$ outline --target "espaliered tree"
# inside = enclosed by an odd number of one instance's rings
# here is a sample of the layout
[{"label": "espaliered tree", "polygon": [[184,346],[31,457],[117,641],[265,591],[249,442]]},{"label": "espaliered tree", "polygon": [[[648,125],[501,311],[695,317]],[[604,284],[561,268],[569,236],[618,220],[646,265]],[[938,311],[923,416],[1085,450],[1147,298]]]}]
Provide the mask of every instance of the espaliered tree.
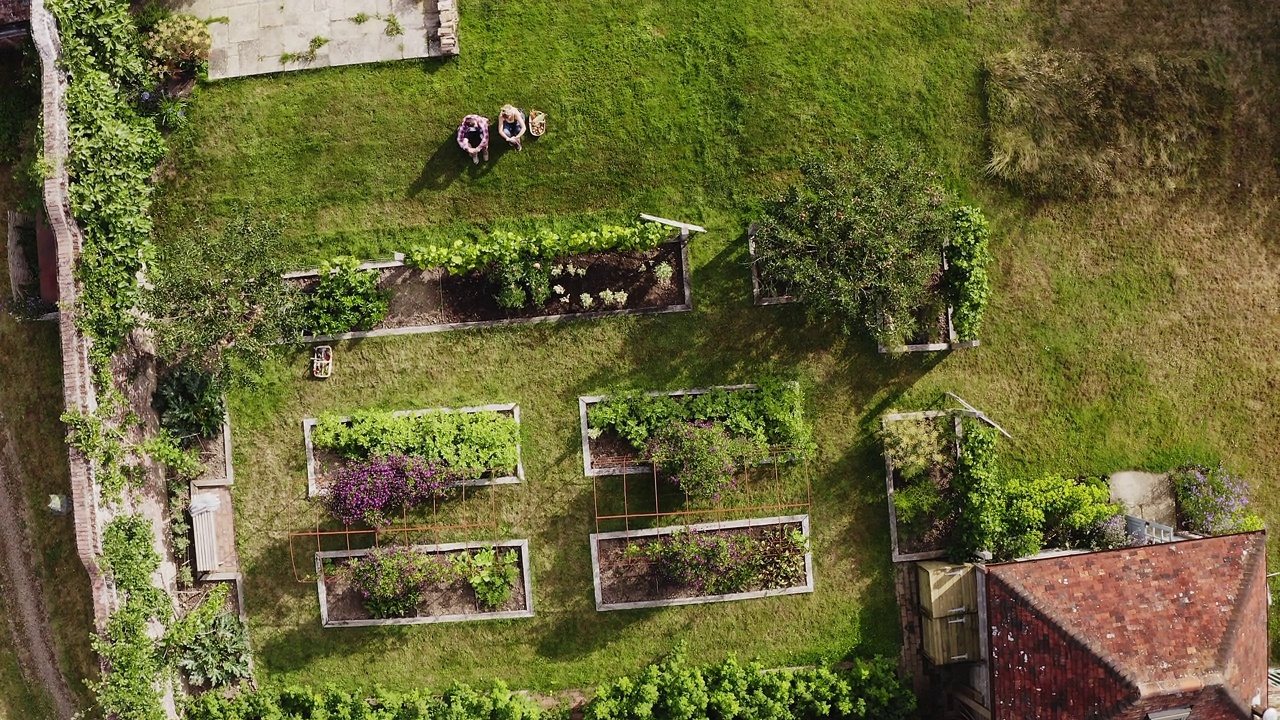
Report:
[{"label": "espaliered tree", "polygon": [[[868,332],[884,346],[902,345],[920,330],[918,310],[939,300],[962,301],[966,309],[965,331],[976,330],[986,298],[986,225],[977,209],[961,209],[935,173],[924,168],[913,158],[880,145],[858,142],[849,158],[838,161],[808,161],[802,167],[802,179],[767,206],[755,240],[757,265],[763,277],[801,299],[818,318],[838,321],[847,332]],[[943,251],[958,228],[965,230],[964,267],[945,277],[941,272]],[[968,279],[975,267],[983,272],[977,284]]]}]

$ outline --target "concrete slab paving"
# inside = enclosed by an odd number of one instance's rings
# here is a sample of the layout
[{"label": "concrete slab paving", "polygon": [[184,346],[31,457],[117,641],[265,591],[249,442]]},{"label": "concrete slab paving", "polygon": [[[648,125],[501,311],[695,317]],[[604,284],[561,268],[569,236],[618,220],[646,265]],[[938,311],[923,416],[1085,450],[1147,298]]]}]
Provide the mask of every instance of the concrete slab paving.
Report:
[{"label": "concrete slab paving", "polygon": [[1128,509],[1129,514],[1172,527],[1176,527],[1175,501],[1171,483],[1167,474],[1135,471],[1124,471],[1112,474],[1109,479],[1110,484],[1111,502],[1124,504]]},{"label": "concrete slab paving", "polygon": [[[173,10],[211,20],[210,33],[213,41],[208,78],[213,80],[294,70],[457,54],[458,12],[452,0],[173,0]],[[315,37],[326,41],[312,52],[311,45]]]}]

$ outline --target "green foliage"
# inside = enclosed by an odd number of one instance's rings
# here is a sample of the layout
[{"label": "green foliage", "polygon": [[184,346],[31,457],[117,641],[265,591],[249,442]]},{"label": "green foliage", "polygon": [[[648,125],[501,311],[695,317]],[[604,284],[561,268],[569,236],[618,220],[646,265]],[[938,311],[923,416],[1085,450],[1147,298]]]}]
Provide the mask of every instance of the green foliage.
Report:
[{"label": "green foliage", "polygon": [[208,59],[212,48],[212,40],[207,25],[197,17],[187,14],[171,14],[158,20],[143,44],[150,56],[150,71],[163,80],[177,77],[201,75],[207,72]]},{"label": "green foliage", "polygon": [[215,693],[207,693],[196,698],[188,705],[184,717],[188,720],[301,720],[325,718],[359,720],[540,720],[544,714],[531,699],[511,692],[502,683],[495,683],[488,691],[479,691],[456,682],[440,696],[419,691],[399,693],[376,688],[371,693],[361,692],[349,693],[330,686],[321,691],[297,686],[242,692],[231,698]]},{"label": "green foliage", "polygon": [[998,455],[997,446],[998,434],[995,429],[976,421],[964,419],[957,470],[952,482],[961,505],[950,555],[957,560],[970,560],[980,551],[989,549],[992,539],[1001,535],[1003,529],[1000,525],[1000,500],[1002,483],[997,469]]},{"label": "green foliage", "polygon": [[693,500],[718,499],[722,492],[731,485],[737,468],[767,460],[769,448],[763,441],[755,437],[732,437],[722,424],[705,421],[677,422],[661,427],[647,442],[643,455],[646,461],[653,463]]},{"label": "green foliage", "polygon": [[0,94],[0,165],[18,164],[22,155],[35,153],[34,141],[36,137],[41,103],[38,68],[34,60],[35,54],[34,49],[26,48],[23,53],[22,63],[16,63],[13,72],[0,72],[0,82],[6,83],[5,93]]},{"label": "green foliage", "polygon": [[681,650],[671,656],[642,670],[639,674],[599,686],[595,697],[585,708],[585,720],[698,720],[709,717],[719,720],[815,720],[843,718],[865,718],[879,720],[903,720],[914,717],[915,699],[909,687],[897,678],[892,662],[881,658],[855,661],[854,667],[848,670],[812,669],[787,669],[767,672],[759,663],[740,664],[731,656],[720,664],[702,667],[688,665]]},{"label": "green foliage", "polygon": [[756,390],[731,391],[715,388],[704,394],[676,398],[665,395],[651,395],[635,392],[613,394],[590,408],[589,425],[594,431],[612,430],[639,450],[644,450],[649,440],[662,429],[678,422],[707,421],[722,424],[731,435],[776,447],[784,447],[796,457],[808,457],[813,451],[812,430],[803,413],[804,397],[799,384],[774,378],[765,378],[760,381]]},{"label": "green foliage", "polygon": [[153,401],[153,405],[159,414],[161,427],[172,434],[183,444],[190,445],[197,439],[215,437],[221,432],[225,417],[225,411],[222,387],[215,376],[191,364],[183,364],[168,369],[159,379]]},{"label": "green foliage", "polygon": [[806,161],[802,166],[802,179],[767,206],[755,240],[757,265],[762,276],[784,285],[820,318],[838,320],[847,331],[865,330],[886,346],[902,345],[920,330],[915,311],[935,298],[932,284],[942,261],[943,246],[951,227],[950,196],[935,173],[923,169],[915,159],[895,153],[886,146],[858,142],[849,161]]},{"label": "green foliage", "polygon": [[230,612],[224,610],[213,617],[211,621],[198,632],[194,639],[180,647],[175,663],[176,667],[182,671],[193,686],[214,688],[231,684],[250,677],[249,650],[247,629],[241,620]]},{"label": "green foliage", "polygon": [[449,245],[431,246],[414,246],[406,254],[406,263],[420,269],[443,267],[453,275],[484,269],[494,265],[520,266],[525,263],[546,262],[575,255],[595,252],[644,250],[654,248],[670,239],[671,233],[667,227],[656,223],[641,223],[631,226],[604,225],[598,230],[573,232],[565,236],[545,228],[528,236],[503,231],[491,233],[484,240],[465,242],[459,239]]},{"label": "green foliage", "polygon": [[1000,531],[988,540],[987,546],[997,560],[1010,560],[1035,554],[1046,546],[1063,548],[1090,547],[1099,525],[1120,512],[1124,509],[1109,502],[1110,493],[1106,483],[1096,479],[1077,481],[1053,475],[1030,479],[1010,478],[1004,482],[999,496],[994,499],[996,516],[991,524]]},{"label": "green foliage", "polygon": [[946,427],[951,418],[909,418],[885,423],[880,434],[887,456],[904,479],[915,479],[925,474],[931,468],[946,462],[951,436]]},{"label": "green foliage", "polygon": [[370,330],[384,319],[388,310],[388,295],[377,288],[379,276],[378,271],[358,269],[359,262],[356,258],[343,256],[322,264],[319,282],[313,290],[305,294],[301,312],[303,325],[311,336],[332,335],[358,330]]},{"label": "green foliage", "polygon": [[189,363],[217,376],[220,385],[235,386],[256,373],[280,339],[292,340],[300,335],[297,318],[298,292],[280,279],[285,269],[279,258],[283,245],[277,225],[241,209],[218,232],[206,227],[183,237],[169,239],[161,248],[149,275],[154,288],[145,297],[149,328],[155,333],[158,355],[171,365]]},{"label": "green foliage", "polygon": [[806,582],[805,556],[809,549],[808,538],[799,530],[779,528],[767,530],[759,536],[737,533],[725,536],[712,531],[679,531],[647,541],[635,542],[627,546],[626,557],[647,559],[658,575],[669,582],[694,589],[703,595],[718,595],[757,590],[783,589],[802,585]]},{"label": "green foliage", "polygon": [[1201,534],[1214,535],[1259,530],[1263,528],[1263,521],[1257,516],[1249,513],[1249,485],[1243,478],[1229,473],[1220,462],[1216,467],[1192,464],[1184,465],[1174,470],[1170,477],[1177,503],[1178,512],[1183,525],[1192,531]]},{"label": "green foliage", "polygon": [[108,619],[104,633],[91,639],[93,647],[103,660],[106,668],[99,682],[91,683],[100,710],[123,720],[161,720],[164,716],[157,682],[164,665],[158,646],[148,635],[148,623],[153,619],[168,621],[173,611],[167,593],[151,584],[152,575],[158,570],[161,560],[154,548],[154,536],[150,522],[142,515],[119,515],[104,527],[101,564],[125,600],[123,606]]},{"label": "green foliage", "polygon": [[505,261],[495,265],[491,274],[492,281],[497,290],[496,298],[500,306],[511,309],[521,308],[527,306],[539,307],[545,304],[551,294],[551,273],[547,263],[525,258],[514,261]]},{"label": "green foliage", "polygon": [[907,525],[929,518],[942,507],[944,499],[939,486],[927,478],[901,489],[895,490],[893,498],[897,521],[902,524]]},{"label": "green foliage", "polygon": [[196,448],[183,448],[179,440],[173,435],[167,432],[162,432],[144,442],[144,450],[155,461],[163,465],[179,479],[188,481],[194,479],[204,472],[204,467],[200,461],[200,451]]},{"label": "green foliage", "polygon": [[153,120],[140,115],[131,100],[148,79],[139,35],[124,0],[54,0],[47,5],[59,24],[63,52],[62,65],[70,79],[66,94],[70,148],[68,167],[72,210],[84,233],[83,251],[76,271],[83,288],[76,317],[78,327],[96,341],[94,352],[99,363],[119,346],[135,321],[131,312],[138,299],[137,275],[151,255],[150,177],[165,147]]},{"label": "green foliage", "polygon": [[946,251],[949,266],[945,280],[949,302],[954,310],[953,321],[959,341],[977,340],[983,316],[991,294],[990,283],[987,268],[992,259],[989,249],[989,224],[979,209],[969,206],[961,206],[954,211],[952,232]]},{"label": "green foliage", "polygon": [[366,607],[375,618],[396,618],[413,616],[421,600],[424,589],[429,586],[452,581],[459,576],[457,569],[442,557],[405,547],[376,547],[364,556],[352,559],[340,568],[339,573],[350,581],[358,590]]},{"label": "green foliage", "polygon": [[398,415],[383,411],[363,411],[354,413],[348,422],[335,415],[322,415],[312,433],[312,443],[318,448],[329,450],[350,459],[362,459],[374,456],[409,455],[444,465],[457,472],[513,471],[518,462],[519,424],[514,417],[492,411],[464,412],[431,412],[418,415]]},{"label": "green foliage", "polygon": [[129,455],[124,443],[124,434],[117,426],[105,423],[96,415],[67,411],[59,418],[67,427],[67,442],[93,463],[96,469],[96,480],[106,500],[118,500],[131,477],[125,463]]},{"label": "green foliage", "polygon": [[1176,188],[1185,186],[1220,155],[1219,141],[1228,125],[1231,95],[1221,66],[1206,57],[1139,54],[1100,54],[1055,50],[1015,50],[989,59],[985,68],[991,150],[988,172],[1029,192],[1047,195],[1081,195],[1093,192],[1121,192],[1155,187]]},{"label": "green foliage", "polygon": [[518,578],[519,553],[514,550],[499,551],[491,546],[459,555],[454,562],[459,571],[475,592],[480,606],[485,609],[494,609],[503,605],[511,596],[513,587]]},{"label": "green foliage", "polygon": [[145,35],[149,34],[163,21],[172,16],[172,10],[158,0],[147,0],[134,15],[134,21],[140,33]]}]

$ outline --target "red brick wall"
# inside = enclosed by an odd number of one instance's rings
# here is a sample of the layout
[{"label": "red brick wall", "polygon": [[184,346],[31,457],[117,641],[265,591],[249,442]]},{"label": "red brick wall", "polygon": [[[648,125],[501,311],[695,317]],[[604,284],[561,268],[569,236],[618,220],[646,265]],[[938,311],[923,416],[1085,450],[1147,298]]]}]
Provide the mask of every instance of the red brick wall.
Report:
[{"label": "red brick wall", "polygon": [[993,701],[993,720],[1091,720],[1108,717],[1114,712],[1138,699],[1137,691],[1082,646],[1044,618],[1006,586],[999,577],[988,573],[988,614],[990,638],[990,663]]}]

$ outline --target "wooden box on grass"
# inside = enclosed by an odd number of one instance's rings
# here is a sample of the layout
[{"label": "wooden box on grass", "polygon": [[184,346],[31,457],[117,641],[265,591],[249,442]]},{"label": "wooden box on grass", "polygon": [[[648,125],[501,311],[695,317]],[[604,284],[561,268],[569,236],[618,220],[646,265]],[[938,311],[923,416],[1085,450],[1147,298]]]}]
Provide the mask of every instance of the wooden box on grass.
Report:
[{"label": "wooden box on grass", "polygon": [[927,658],[936,665],[979,661],[980,655],[978,617],[977,613],[935,618],[922,617],[923,650]]},{"label": "wooden box on grass", "polygon": [[943,618],[955,615],[963,615],[977,612],[978,608],[976,569],[970,564],[952,564],[936,561],[917,562],[920,606],[926,619],[933,618]]}]

